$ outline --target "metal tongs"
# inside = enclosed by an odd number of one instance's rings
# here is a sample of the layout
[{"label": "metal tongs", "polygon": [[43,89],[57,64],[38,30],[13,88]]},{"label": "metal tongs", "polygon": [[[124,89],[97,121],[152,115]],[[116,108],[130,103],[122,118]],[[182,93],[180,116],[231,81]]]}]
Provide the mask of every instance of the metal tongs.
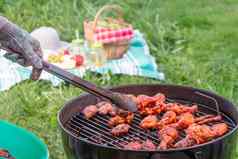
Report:
[{"label": "metal tongs", "polygon": [[[118,107],[122,109],[127,110],[131,112],[135,112],[137,111],[137,107],[135,102],[129,97],[120,93],[109,91],[111,90],[104,89],[100,87],[98,87],[94,84],[88,81],[84,80],[77,76],[54,65],[42,60],[43,66],[43,70],[47,71],[47,72],[56,76],[64,80],[77,87],[79,87],[84,90],[99,97],[101,97],[105,98],[109,100]],[[7,51],[13,51],[13,50],[6,48],[1,48]],[[35,69],[37,68],[32,68]]]},{"label": "metal tongs", "polygon": [[100,87],[99,87],[92,83],[82,79],[79,77],[54,65],[47,62],[43,61],[43,70],[56,76],[64,80],[77,87],[79,87],[84,90],[88,92],[97,96],[105,98],[109,100],[118,107],[122,109],[127,110],[131,112],[135,112],[137,111],[137,107],[135,102],[129,97],[120,93],[109,91],[111,90],[104,89]]}]

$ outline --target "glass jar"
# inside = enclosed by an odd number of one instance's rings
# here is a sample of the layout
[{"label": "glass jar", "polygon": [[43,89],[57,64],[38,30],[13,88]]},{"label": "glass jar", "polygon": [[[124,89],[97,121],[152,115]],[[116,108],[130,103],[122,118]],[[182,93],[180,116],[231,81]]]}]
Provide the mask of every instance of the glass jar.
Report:
[{"label": "glass jar", "polygon": [[102,44],[97,42],[98,43],[95,43],[91,44],[91,45],[87,53],[87,59],[92,66],[99,67],[105,64],[107,60],[107,58],[103,48]]},{"label": "glass jar", "polygon": [[84,53],[84,41],[81,39],[75,39],[77,40],[73,40],[70,45],[69,48],[70,53],[74,55],[78,55]]},{"label": "glass jar", "polygon": [[76,39],[71,42],[68,49],[71,55],[80,55],[85,59],[86,54],[85,56],[85,54],[86,50],[85,52],[84,40],[79,38],[79,32],[77,29],[75,32]]}]

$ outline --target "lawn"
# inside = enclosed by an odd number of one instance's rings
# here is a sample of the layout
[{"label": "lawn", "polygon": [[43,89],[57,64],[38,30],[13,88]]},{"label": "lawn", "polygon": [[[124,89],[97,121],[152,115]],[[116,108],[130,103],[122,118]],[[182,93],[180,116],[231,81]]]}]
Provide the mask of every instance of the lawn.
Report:
[{"label": "lawn", "polygon": [[[156,57],[159,68],[166,74],[166,81],[159,81],[147,78],[126,76],[122,75],[115,75],[107,77],[98,75],[88,72],[85,78],[104,86],[110,86],[122,84],[137,83],[168,83],[192,86],[205,89],[210,90],[229,99],[235,103],[238,103],[238,52],[238,28],[238,5],[237,0],[139,0],[32,0],[0,0],[0,13],[24,28],[29,31],[42,25],[53,26],[60,32],[62,39],[67,40],[72,40],[76,29],[80,30],[81,35],[83,36],[82,23],[85,18],[92,18],[101,6],[108,3],[115,3],[121,5],[124,11],[126,20],[133,24],[137,28],[144,32],[152,54]],[[0,118],[8,120],[32,131],[38,135],[46,142],[49,147],[50,153],[52,159],[61,159],[65,158],[61,142],[61,138],[59,130],[57,126],[57,120],[56,116],[58,111],[62,106],[64,102],[83,93],[79,89],[66,85],[62,85],[59,87],[52,87],[50,83],[45,81],[26,81],[5,92],[0,93]],[[238,149],[236,154],[233,159],[238,159]]]}]

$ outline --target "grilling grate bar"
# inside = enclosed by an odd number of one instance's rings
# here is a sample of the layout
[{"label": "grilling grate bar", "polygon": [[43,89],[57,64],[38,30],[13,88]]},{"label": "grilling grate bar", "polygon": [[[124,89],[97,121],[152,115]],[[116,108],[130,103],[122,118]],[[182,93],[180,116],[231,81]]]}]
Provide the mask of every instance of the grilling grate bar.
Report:
[{"label": "grilling grate bar", "polygon": [[[136,137],[134,136],[141,137],[141,135],[135,134],[130,134],[130,132],[127,136],[123,136],[122,138],[112,136],[114,138],[109,138],[107,137],[112,135],[110,134],[110,130],[107,126],[103,126],[101,125],[106,125],[99,120],[96,120],[96,118],[93,119],[93,121],[89,120],[84,121],[82,122],[82,121],[84,117],[80,116],[81,117],[82,117],[79,122],[78,118],[77,118],[73,121],[76,122],[78,125],[83,127],[83,126],[88,125],[87,130],[92,131],[91,129],[93,129],[93,133],[95,134],[96,133],[97,135],[101,135],[101,137],[108,140],[108,141],[112,140],[110,141],[116,142],[120,144],[121,141],[123,144],[127,144],[128,142],[127,143],[128,138],[130,139],[134,139],[135,141]],[[96,130],[101,133],[99,133],[95,132],[94,130]],[[81,124],[80,121],[81,121],[82,123],[86,125],[84,125]],[[99,115],[98,117],[100,117]]]},{"label": "grilling grate bar", "polygon": [[[110,130],[111,132],[111,129],[108,125],[108,120],[111,116],[103,116],[97,115],[93,117],[93,118],[89,120],[84,118],[83,114],[81,113],[76,113],[67,123],[67,128],[76,136],[80,139],[81,139],[87,142],[95,143],[116,148],[123,148],[123,144],[124,145],[133,140],[139,139],[143,140],[150,139],[154,144],[159,145],[160,141],[158,137],[157,136],[157,131],[147,131],[143,129],[139,126],[139,124],[142,119],[139,114],[135,114],[133,122],[129,125],[131,126],[128,134],[121,137],[116,137],[111,135]],[[224,120],[221,122],[225,122],[228,126],[230,131],[231,130],[235,127],[235,124],[233,120],[226,115],[224,113],[220,112]],[[199,108],[203,108],[204,111],[200,111],[195,114],[197,117],[202,116],[207,114],[205,110],[207,110],[207,112],[213,112],[216,114],[217,111],[205,105],[199,105]],[[181,131],[180,130],[180,135],[178,139],[179,140],[185,137],[185,132]],[[171,102],[177,102],[177,100],[168,100]],[[181,103],[185,103],[183,100]],[[159,119],[162,116],[158,116]],[[213,123],[217,123],[219,122],[215,122]]]},{"label": "grilling grate bar", "polygon": [[[84,118],[82,114],[78,114],[80,118],[75,119],[80,126],[81,124],[79,122],[81,121],[81,122],[91,128],[99,131],[103,134],[105,134],[107,139],[108,139],[108,136],[111,136],[111,132],[110,134],[111,129],[109,128],[108,127],[106,123],[107,123],[107,120],[98,115],[94,118],[95,119],[83,121],[81,120],[84,120]],[[141,131],[139,131],[131,126],[131,130],[135,130],[133,132],[135,131],[135,133],[131,134],[129,131],[128,135],[121,137],[116,137],[112,136],[112,138],[108,140],[111,140],[117,142],[117,141],[119,142],[128,143],[127,141],[129,136],[129,139],[136,139],[135,136],[137,136],[137,138],[141,138]],[[153,140],[157,140],[157,138],[155,137],[153,137]],[[102,120],[103,119],[104,123],[99,120]],[[145,135],[144,133],[143,137]],[[78,120],[80,119],[80,121]],[[98,118],[100,119],[97,119]]]},{"label": "grilling grate bar", "polygon": [[[77,122],[73,121],[71,123],[70,129],[72,129],[72,126],[79,127],[80,127],[81,130],[84,130],[79,132],[77,130],[75,135],[79,136],[77,137],[81,137],[81,136],[87,140],[97,143],[104,144],[108,143],[106,144],[119,148],[120,145],[120,142],[118,147],[118,145],[116,145],[112,144],[112,140],[114,143],[114,140],[106,136],[105,133],[100,133],[92,129],[91,128],[79,123],[80,122]],[[76,123],[74,124],[73,122],[74,122]],[[73,130],[75,130],[74,128]],[[97,140],[98,138],[98,142]],[[116,139],[115,141],[117,141]]]},{"label": "grilling grate bar", "polygon": [[[134,124],[132,124],[130,128],[132,131],[136,132],[138,133],[135,133],[136,136],[140,138],[142,137],[144,139],[148,138],[147,135],[148,137],[148,133],[144,132],[144,130],[140,127],[138,126],[139,122],[140,121],[136,122],[134,121],[136,120],[132,121],[136,123]],[[108,121],[108,120],[100,116],[98,116],[99,119],[107,123]],[[152,136],[150,137],[154,140],[157,140],[159,143],[160,140],[156,137]],[[100,121],[97,122],[101,122],[103,124],[105,124]],[[139,135],[141,134],[145,136],[143,136]],[[137,117],[133,118],[136,119],[136,118]],[[111,130],[110,128],[109,132]]]}]

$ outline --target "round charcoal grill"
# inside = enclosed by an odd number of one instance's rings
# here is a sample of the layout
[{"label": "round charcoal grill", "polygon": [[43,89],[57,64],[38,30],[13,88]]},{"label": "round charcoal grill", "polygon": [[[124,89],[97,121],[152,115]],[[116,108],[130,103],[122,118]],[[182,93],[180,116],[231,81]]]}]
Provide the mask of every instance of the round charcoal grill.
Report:
[{"label": "round charcoal grill", "polygon": [[[238,111],[230,102],[221,97],[206,91],[188,87],[165,85],[131,85],[129,86],[123,86],[111,89],[114,91],[125,93],[138,95],[140,94],[153,95],[160,92],[166,95],[168,102],[177,102],[183,104],[189,104],[187,105],[197,104],[199,110],[196,114],[197,117],[208,114],[219,114],[223,117],[223,121],[228,125],[229,131],[224,136],[212,140],[206,143],[186,148],[150,151],[140,150],[142,151],[125,150],[122,146],[131,141],[139,139],[144,140],[148,139],[152,140],[154,144],[159,145],[160,141],[157,136],[157,131],[147,131],[139,127],[139,124],[142,119],[139,114],[135,114],[135,116],[128,134],[120,137],[112,136],[110,132],[111,130],[108,125],[108,120],[111,116],[105,116],[97,115],[89,120],[85,119],[81,111],[86,105],[95,104],[101,100],[91,95],[87,95],[81,96],[67,103],[59,113],[59,122],[62,129],[63,142],[65,150],[69,159],[148,159],[171,159],[175,158],[192,159],[231,159],[236,150],[237,133]],[[185,137],[185,132],[181,131],[178,140],[180,140]],[[161,119],[161,115],[157,117]],[[215,124],[215,122],[210,124]]]}]

